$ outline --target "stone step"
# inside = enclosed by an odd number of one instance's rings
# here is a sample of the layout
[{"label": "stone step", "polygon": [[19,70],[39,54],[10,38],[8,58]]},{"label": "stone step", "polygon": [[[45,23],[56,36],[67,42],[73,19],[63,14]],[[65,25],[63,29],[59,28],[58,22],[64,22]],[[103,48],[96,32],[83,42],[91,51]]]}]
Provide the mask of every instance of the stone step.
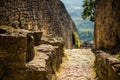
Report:
[{"label": "stone step", "polygon": [[26,41],[27,39],[25,35],[14,34],[8,35],[4,34],[0,34],[0,62],[4,63],[2,65],[6,66],[10,68],[20,68],[18,67],[22,68],[20,67],[25,67],[26,52],[26,44],[27,42]]}]

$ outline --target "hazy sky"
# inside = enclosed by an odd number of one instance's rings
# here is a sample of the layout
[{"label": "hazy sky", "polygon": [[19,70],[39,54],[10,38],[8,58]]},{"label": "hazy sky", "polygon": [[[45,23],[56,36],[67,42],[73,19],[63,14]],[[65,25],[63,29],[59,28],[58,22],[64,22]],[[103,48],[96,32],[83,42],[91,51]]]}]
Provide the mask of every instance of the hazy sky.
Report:
[{"label": "hazy sky", "polygon": [[73,4],[81,6],[83,4],[83,0],[60,0],[66,4],[68,3],[69,4]]},{"label": "hazy sky", "polygon": [[71,8],[78,9],[82,10],[83,9],[82,4],[83,6],[83,0],[61,0],[65,5],[68,11],[68,13]]}]

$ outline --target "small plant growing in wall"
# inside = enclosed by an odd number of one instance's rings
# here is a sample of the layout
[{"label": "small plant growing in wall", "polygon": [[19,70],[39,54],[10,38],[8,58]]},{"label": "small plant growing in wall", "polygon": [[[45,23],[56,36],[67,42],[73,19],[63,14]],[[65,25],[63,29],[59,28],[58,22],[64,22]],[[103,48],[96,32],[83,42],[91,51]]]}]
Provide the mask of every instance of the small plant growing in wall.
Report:
[{"label": "small plant growing in wall", "polygon": [[77,33],[78,32],[73,32],[72,34],[73,44],[77,47],[79,48],[80,46],[80,42],[79,37]]}]

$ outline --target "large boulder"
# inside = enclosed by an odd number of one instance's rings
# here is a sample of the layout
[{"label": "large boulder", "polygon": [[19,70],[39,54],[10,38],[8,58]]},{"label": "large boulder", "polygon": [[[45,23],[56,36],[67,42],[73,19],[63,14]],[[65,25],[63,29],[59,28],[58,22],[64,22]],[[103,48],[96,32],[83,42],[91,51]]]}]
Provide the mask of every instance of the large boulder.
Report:
[{"label": "large boulder", "polygon": [[64,39],[65,43],[65,47],[68,48],[72,48],[73,45],[72,40],[72,33],[76,31],[76,27],[65,8],[64,4],[59,0],[14,0],[16,1],[10,0],[1,0],[0,3],[0,25],[9,25],[15,28],[21,28],[31,30],[35,30],[40,29],[43,33],[43,35],[46,35],[51,34],[56,37],[62,37]]},{"label": "large boulder", "polygon": [[107,49],[120,48],[120,9],[119,11],[120,7],[120,0],[96,0],[96,4],[95,17],[96,15],[95,20],[95,48],[98,49]]}]

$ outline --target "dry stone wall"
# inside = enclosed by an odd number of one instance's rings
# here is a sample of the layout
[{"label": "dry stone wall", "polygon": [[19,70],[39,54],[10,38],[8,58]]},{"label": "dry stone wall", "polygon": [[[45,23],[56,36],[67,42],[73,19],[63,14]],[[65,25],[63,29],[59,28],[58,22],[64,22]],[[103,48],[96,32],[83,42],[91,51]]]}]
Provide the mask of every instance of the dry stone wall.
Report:
[{"label": "dry stone wall", "polygon": [[43,35],[51,34],[56,37],[62,37],[65,41],[66,42],[65,45],[66,48],[71,48],[73,44],[72,41],[72,32],[75,32],[76,30],[76,28],[74,24],[66,10],[64,4],[59,0],[1,0],[0,3],[0,25],[7,25],[11,26],[15,28],[21,28],[31,30],[35,30],[40,29],[43,33]]},{"label": "dry stone wall", "polygon": [[[0,64],[3,64],[1,65],[0,66],[0,80],[55,80],[56,78],[55,72],[56,74],[56,72],[59,68],[62,61],[63,53],[64,43],[62,38],[55,39],[55,41],[52,40],[52,42],[53,43],[49,42],[46,44],[40,44],[41,40],[41,34],[43,34],[39,31],[31,31],[20,29],[10,30],[10,31],[4,28],[0,28],[0,31],[2,31],[4,32],[0,34]],[[35,43],[36,45],[38,41],[38,44],[40,45],[35,46]],[[37,38],[37,41],[34,41],[36,40]]]}]

